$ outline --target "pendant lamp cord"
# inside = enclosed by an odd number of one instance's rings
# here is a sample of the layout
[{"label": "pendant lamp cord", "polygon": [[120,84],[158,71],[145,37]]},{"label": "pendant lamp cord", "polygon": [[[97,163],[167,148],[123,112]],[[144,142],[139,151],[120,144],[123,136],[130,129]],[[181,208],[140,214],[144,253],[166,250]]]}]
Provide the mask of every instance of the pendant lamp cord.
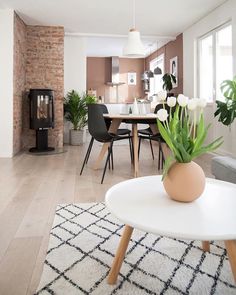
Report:
[{"label": "pendant lamp cord", "polygon": [[135,14],[135,0],[133,0],[133,29],[137,28],[136,27],[136,23]]}]

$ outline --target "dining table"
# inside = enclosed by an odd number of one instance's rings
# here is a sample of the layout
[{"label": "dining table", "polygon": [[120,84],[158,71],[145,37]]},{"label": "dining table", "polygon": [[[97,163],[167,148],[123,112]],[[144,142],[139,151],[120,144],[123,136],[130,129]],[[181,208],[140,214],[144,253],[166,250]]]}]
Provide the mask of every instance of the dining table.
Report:
[{"label": "dining table", "polygon": [[[155,135],[158,131],[156,119],[157,119],[157,114],[151,113],[149,114],[137,114],[139,115],[131,114],[105,114],[103,115],[105,119],[108,119],[112,120],[110,125],[109,132],[110,133],[116,134],[119,127],[122,122],[133,125],[132,126],[132,133],[133,147],[134,159],[133,163],[134,167],[134,177],[138,177],[139,176],[139,172],[138,149],[138,124],[148,124]],[[102,146],[101,150],[97,159],[94,166],[94,169],[99,169],[99,168],[104,157],[108,149],[109,145],[109,143],[104,143]]]}]

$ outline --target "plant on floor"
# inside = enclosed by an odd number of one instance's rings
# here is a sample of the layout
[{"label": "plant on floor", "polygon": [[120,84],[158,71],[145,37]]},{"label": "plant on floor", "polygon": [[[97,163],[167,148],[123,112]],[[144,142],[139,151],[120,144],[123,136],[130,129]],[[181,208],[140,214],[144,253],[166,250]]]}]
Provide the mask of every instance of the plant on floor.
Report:
[{"label": "plant on floor", "polygon": [[64,115],[67,120],[72,123],[73,127],[71,131],[71,144],[74,145],[78,145],[83,143],[83,130],[87,123],[87,119],[88,109],[87,105],[91,103],[95,103],[96,102],[96,98],[90,95],[84,94],[80,95],[77,91],[73,90],[69,91],[64,99]]},{"label": "plant on floor", "polygon": [[[195,158],[203,154],[217,149],[223,142],[221,137],[218,138],[211,143],[204,146],[204,144],[210,124],[206,127],[205,124],[203,114],[203,109],[206,105],[206,101],[203,99],[189,99],[181,93],[177,99],[174,97],[168,97],[165,103],[166,98],[162,97],[163,109],[160,109],[157,113],[157,123],[159,131],[161,135],[172,152],[172,154],[165,162],[165,166],[163,176],[163,180],[173,162],[185,163],[189,163]],[[166,109],[166,103],[170,109],[169,115]],[[176,110],[173,112],[173,107]]]},{"label": "plant on floor", "polygon": [[218,121],[227,126],[230,126],[233,122],[236,117],[236,75],[233,80],[224,80],[221,84],[221,90],[225,98],[225,101],[222,101],[216,100],[217,108],[214,114],[215,117],[219,115],[218,120]]},{"label": "plant on floor", "polygon": [[169,92],[173,89],[173,84],[177,83],[176,82],[176,78],[173,74],[167,73],[165,74],[164,74],[162,78],[163,82],[163,89]]},{"label": "plant on floor", "polygon": [[73,129],[76,130],[81,130],[86,126],[87,122],[87,112],[88,114],[87,104],[96,102],[96,98],[92,96],[88,95],[85,94],[81,95],[76,91],[74,90],[70,90],[72,91],[69,91],[64,99],[64,112],[65,118],[73,124]]}]

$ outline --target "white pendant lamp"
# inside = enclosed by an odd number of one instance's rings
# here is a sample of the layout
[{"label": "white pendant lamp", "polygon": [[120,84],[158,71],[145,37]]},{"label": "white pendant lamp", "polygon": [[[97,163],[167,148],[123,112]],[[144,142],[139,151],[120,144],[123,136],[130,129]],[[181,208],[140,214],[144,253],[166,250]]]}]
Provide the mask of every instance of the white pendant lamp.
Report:
[{"label": "white pendant lamp", "polygon": [[145,49],[141,41],[140,36],[140,32],[135,29],[135,0],[133,0],[133,28],[131,29],[130,30],[128,34],[128,39],[126,44],[124,48],[123,49],[123,55],[129,57],[143,57],[145,54]]}]

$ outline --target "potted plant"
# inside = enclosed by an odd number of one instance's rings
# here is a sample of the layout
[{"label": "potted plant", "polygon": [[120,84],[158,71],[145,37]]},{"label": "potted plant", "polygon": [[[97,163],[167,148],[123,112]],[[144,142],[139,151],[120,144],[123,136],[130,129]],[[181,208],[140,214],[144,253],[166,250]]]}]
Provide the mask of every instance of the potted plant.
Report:
[{"label": "potted plant", "polygon": [[225,102],[216,100],[217,108],[214,114],[215,117],[219,115],[218,120],[218,121],[227,126],[231,125],[236,117],[236,78],[235,76],[233,80],[224,80],[221,84],[221,90],[225,98]]},{"label": "potted plant", "polygon": [[70,141],[71,145],[82,145],[85,141],[85,131],[84,127],[86,126],[87,122],[87,115],[88,111],[87,106],[88,103],[94,103],[96,100],[96,98],[92,96],[84,94],[85,95],[79,95],[78,91],[72,90],[71,91],[67,93],[66,97],[64,99],[64,113],[65,117],[68,121],[72,123],[73,127],[70,131]]},{"label": "potted plant", "polygon": [[162,78],[163,82],[163,86],[162,86],[164,90],[165,90],[169,93],[168,94],[167,96],[171,96],[174,94],[169,92],[173,89],[173,84],[176,83],[176,78],[173,74],[167,73],[165,74],[164,74]]},{"label": "potted plant", "polygon": [[[211,125],[205,126],[203,114],[203,109],[206,105],[206,101],[203,99],[189,99],[181,93],[177,99],[174,97],[168,97],[166,103],[163,100],[163,109],[160,109],[157,113],[157,124],[160,133],[173,154],[166,160],[163,175],[163,182],[166,192],[172,199],[184,202],[188,202],[192,201],[201,195],[205,186],[205,176],[202,168],[193,161],[193,159],[203,154],[216,149],[223,143],[221,136],[208,145],[204,145],[208,130]],[[166,109],[166,104],[170,107],[169,115]],[[171,111],[175,108],[174,112]]]}]

